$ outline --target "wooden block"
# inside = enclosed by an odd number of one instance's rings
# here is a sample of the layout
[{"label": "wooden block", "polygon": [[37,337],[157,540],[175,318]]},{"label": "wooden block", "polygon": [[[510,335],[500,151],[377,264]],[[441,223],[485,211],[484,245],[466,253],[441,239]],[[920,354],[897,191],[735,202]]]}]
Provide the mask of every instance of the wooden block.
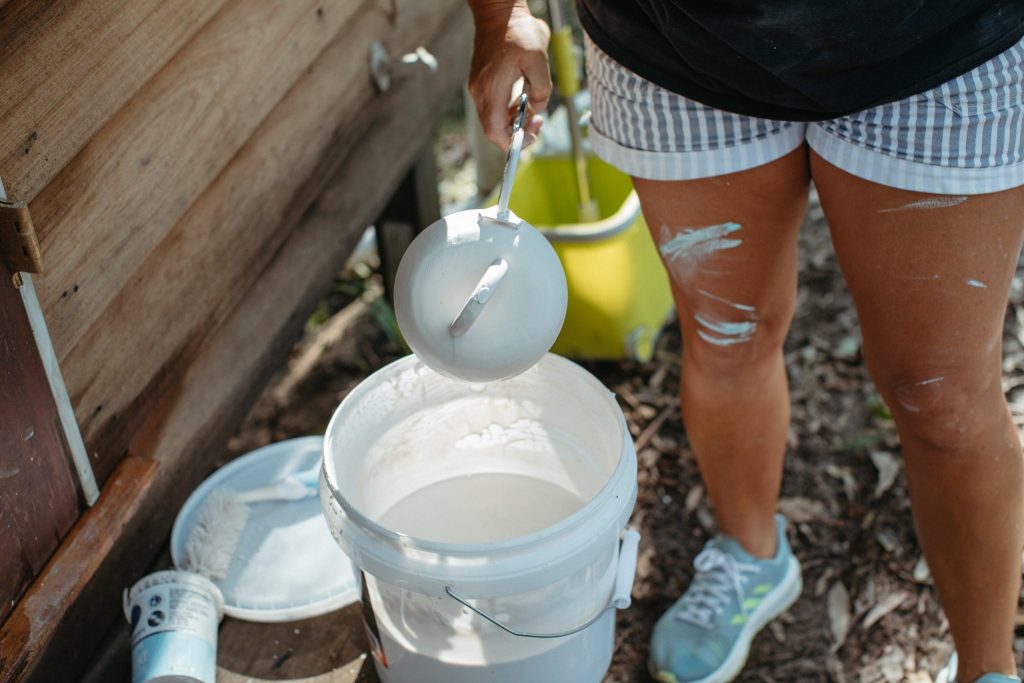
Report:
[{"label": "wooden block", "polygon": [[[418,0],[401,0],[394,26],[382,13],[364,13],[321,56],[267,118],[231,162],[131,276],[134,285],[123,289],[65,358],[66,380],[89,451],[96,454],[94,470],[101,481],[124,451],[140,418],[148,413],[194,345],[224,317],[260,275],[287,235],[281,224],[294,225],[340,159],[336,153],[324,154],[325,148],[345,149],[359,140],[383,101],[372,87],[366,55],[371,41],[383,36],[408,45],[420,45],[442,29],[445,9],[450,10],[458,0],[426,4]],[[440,76],[425,71],[408,76],[430,85]],[[364,161],[368,168],[377,156],[371,151]],[[402,113],[412,119],[420,114]]]},{"label": "wooden block", "polygon": [[[292,683],[379,683],[372,661],[364,654],[352,661],[322,674],[307,677],[286,679]],[[267,678],[259,678],[247,675],[241,675],[220,667],[217,671],[216,683],[269,683],[283,680],[277,677]]]},{"label": "wooden block", "polygon": [[[15,603],[39,573],[77,518],[81,508],[75,475],[52,393],[21,296],[12,284],[12,273],[0,262],[0,540],[0,623],[10,614]],[[3,652],[0,648],[0,671],[3,666]]]},{"label": "wooden block", "polygon": [[[367,650],[367,642],[361,614],[361,606],[357,603],[326,615],[298,621],[278,624],[258,624],[226,618],[221,626],[218,644],[218,667],[226,674],[255,678],[314,679],[326,675],[361,657]],[[231,676],[218,676],[227,679]]]},{"label": "wooden block", "polygon": [[224,445],[264,383],[285,356],[324,291],[370,221],[377,216],[413,160],[424,130],[434,126],[448,97],[452,96],[467,75],[473,25],[466,9],[455,1],[446,4],[444,28],[427,46],[443,64],[451,64],[433,79],[400,79],[353,128],[362,131],[354,143],[341,136],[321,156],[339,167],[328,177],[327,186],[312,205],[305,197],[285,214],[302,216],[296,227],[281,226],[288,235],[252,288],[227,308],[217,326],[208,330],[194,357],[177,369],[158,409],[154,410],[131,447],[131,452],[151,456],[162,466],[129,526],[119,533],[83,594],[64,614],[47,650],[40,655],[32,681],[76,680],[110,627],[119,619],[119,591],[141,576],[161,548],[179,506],[222,454]]},{"label": "wooden block", "polygon": [[41,301],[49,323],[54,346],[61,361],[120,289],[137,285],[136,269],[228,162],[322,50],[356,16],[366,11],[388,16],[371,2],[347,0],[232,0],[93,137],[31,204],[48,274],[38,282]]},{"label": "wooden block", "polygon": [[[372,661],[364,655],[360,655],[359,657],[343,665],[323,674],[300,678],[284,679],[296,683],[379,683]],[[216,683],[269,683],[273,681],[281,681],[282,679],[274,677],[264,679],[251,676],[238,674],[218,666]]]},{"label": "wooden block", "polygon": [[0,168],[12,194],[30,202],[44,188],[105,122],[180,49],[183,44],[216,13],[224,0],[71,0],[63,2],[39,2],[35,0],[13,0],[0,4],[0,71],[3,75],[0,91]]},{"label": "wooden block", "polygon": [[[60,624],[63,617],[92,578],[117,540],[125,541],[121,534],[126,525],[138,512],[145,493],[153,482],[157,465],[153,460],[131,457],[124,460],[104,488],[97,505],[85,512],[75,525],[71,533],[0,629],[0,682],[20,681],[28,675]],[[72,680],[54,678],[48,680]]]}]

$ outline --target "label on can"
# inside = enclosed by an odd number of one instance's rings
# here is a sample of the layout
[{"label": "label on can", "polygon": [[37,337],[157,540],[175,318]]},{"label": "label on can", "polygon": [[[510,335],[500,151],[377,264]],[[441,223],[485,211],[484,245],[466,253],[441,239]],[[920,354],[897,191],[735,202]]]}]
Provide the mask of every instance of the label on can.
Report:
[{"label": "label on can", "polygon": [[219,617],[214,599],[204,591],[190,586],[171,583],[163,583],[148,587],[132,596],[129,618],[131,629],[131,641],[133,645],[154,634],[171,631],[192,633],[212,643],[216,643],[216,634]]}]

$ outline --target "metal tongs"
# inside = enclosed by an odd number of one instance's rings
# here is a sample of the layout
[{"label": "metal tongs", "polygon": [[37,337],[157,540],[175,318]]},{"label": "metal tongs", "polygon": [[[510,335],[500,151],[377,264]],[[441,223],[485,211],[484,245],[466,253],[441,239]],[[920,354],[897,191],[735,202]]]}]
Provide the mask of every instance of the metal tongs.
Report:
[{"label": "metal tongs", "polygon": [[513,124],[513,131],[499,195],[498,208],[496,217],[499,221],[508,222],[509,214],[508,204],[525,135],[523,127],[528,106],[528,95],[525,90],[518,97],[518,108]]},{"label": "metal tongs", "polygon": [[[525,135],[523,128],[528,106],[528,95],[524,89],[518,98],[517,111],[513,123],[513,131],[503,175],[495,219],[480,214],[479,223],[489,222],[495,223],[505,228],[517,229],[517,225],[509,220],[510,216],[508,205]],[[499,284],[508,272],[509,264],[505,259],[499,257],[490,264],[484,273],[458,315],[449,326],[449,332],[452,337],[461,337],[467,332],[477,319]]]}]

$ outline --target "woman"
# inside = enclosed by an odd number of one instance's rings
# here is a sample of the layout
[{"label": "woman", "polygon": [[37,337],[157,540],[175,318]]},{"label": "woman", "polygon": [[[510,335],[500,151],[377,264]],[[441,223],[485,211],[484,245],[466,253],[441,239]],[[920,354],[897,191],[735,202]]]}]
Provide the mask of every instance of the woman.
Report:
[{"label": "woman", "polygon": [[[713,683],[732,680],[742,667],[753,635],[800,594],[800,568],[788,547],[782,519],[775,515],[789,418],[788,389],[781,348],[795,308],[797,234],[813,179],[861,322],[867,366],[892,413],[901,439],[917,531],[943,604],[960,661],[951,660],[940,681],[1018,682],[1012,650],[1013,620],[1020,588],[1022,532],[1022,465],[1019,439],[1001,389],[1001,329],[1024,226],[1024,3],[952,0],[843,3],[813,0],[707,2],[702,0],[578,0],[578,11],[588,35],[589,77],[593,108],[589,139],[597,154],[631,175],[672,282],[684,341],[681,406],[689,437],[722,532],[697,556],[692,586],[656,624],[651,643],[651,671],[660,681]],[[489,138],[507,148],[510,128],[507,105],[513,81],[525,76],[535,111],[544,109],[551,87],[546,58],[548,27],[531,16],[524,0],[470,0],[477,28],[470,87]],[[541,121],[534,116],[527,129],[536,135]]]}]

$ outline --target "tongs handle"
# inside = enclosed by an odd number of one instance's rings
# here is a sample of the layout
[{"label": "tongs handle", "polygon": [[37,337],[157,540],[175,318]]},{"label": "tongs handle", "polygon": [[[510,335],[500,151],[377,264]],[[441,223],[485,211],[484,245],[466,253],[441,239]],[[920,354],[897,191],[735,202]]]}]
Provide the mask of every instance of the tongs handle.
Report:
[{"label": "tongs handle", "polygon": [[508,204],[525,134],[523,128],[529,100],[527,92],[524,90],[518,97],[518,109],[513,124],[513,131],[500,191],[496,218],[501,221],[508,221],[509,217]]}]

